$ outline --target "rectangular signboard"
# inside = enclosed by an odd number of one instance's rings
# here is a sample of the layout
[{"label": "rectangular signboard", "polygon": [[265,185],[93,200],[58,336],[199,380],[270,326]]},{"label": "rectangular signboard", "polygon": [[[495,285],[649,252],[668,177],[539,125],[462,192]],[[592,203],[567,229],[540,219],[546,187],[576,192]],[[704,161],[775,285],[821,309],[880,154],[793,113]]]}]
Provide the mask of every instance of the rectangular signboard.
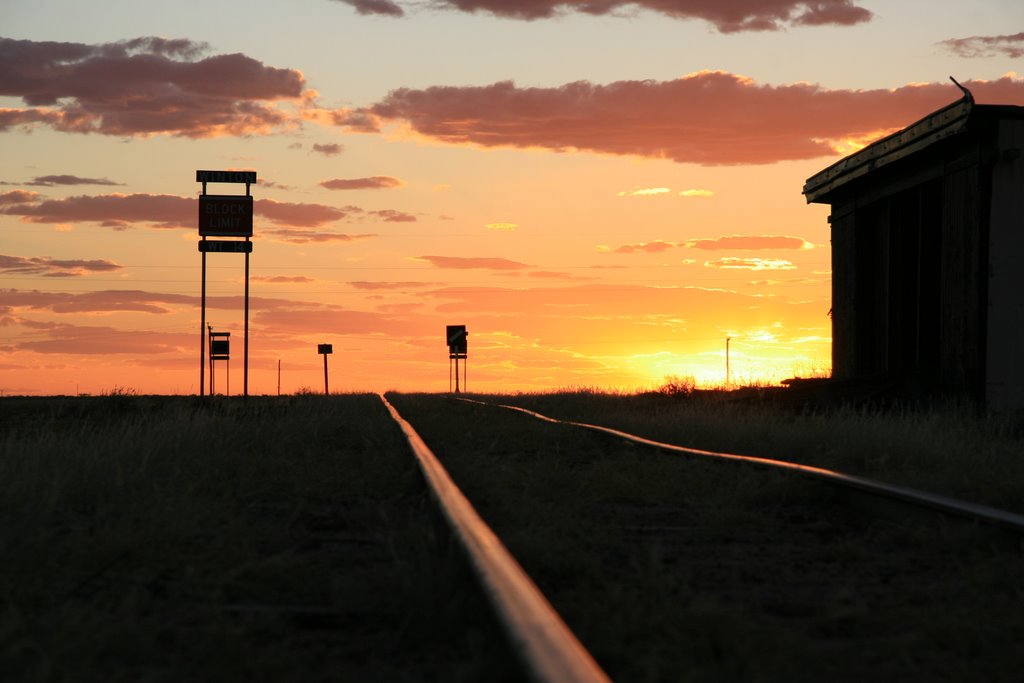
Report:
[{"label": "rectangular signboard", "polygon": [[251,237],[253,232],[253,198],[248,195],[211,195],[205,194],[199,196],[199,235],[204,236],[222,236]]},{"label": "rectangular signboard", "polygon": [[318,344],[318,354],[333,354],[333,344]]},{"label": "rectangular signboard", "polygon": [[467,338],[468,336],[465,325],[448,325],[446,328],[446,337],[449,348],[449,352],[455,354],[467,354]]},{"label": "rectangular signboard", "polygon": [[240,183],[245,184],[255,184],[257,181],[257,175],[255,171],[240,171],[196,170],[196,182]]},{"label": "rectangular signboard", "polygon": [[220,359],[227,359],[230,354],[230,344],[229,340],[210,340],[210,349],[211,359],[217,360]]},{"label": "rectangular signboard", "polygon": [[250,241],[223,241],[203,240],[198,243],[199,252],[218,253],[252,253],[254,244]]}]

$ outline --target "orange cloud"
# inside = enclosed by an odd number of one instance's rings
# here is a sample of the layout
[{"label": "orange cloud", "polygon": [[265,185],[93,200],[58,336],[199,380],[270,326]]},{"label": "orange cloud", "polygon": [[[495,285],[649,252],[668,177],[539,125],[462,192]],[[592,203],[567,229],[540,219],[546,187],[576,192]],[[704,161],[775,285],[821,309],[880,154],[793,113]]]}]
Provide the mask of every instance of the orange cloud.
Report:
[{"label": "orange cloud", "polygon": [[792,270],[796,268],[791,262],[783,259],[772,259],[727,257],[718,260],[705,262],[704,266],[708,267],[728,270],[731,269],[760,271],[765,270]]},{"label": "orange cloud", "polygon": [[27,204],[35,202],[40,197],[39,193],[21,190],[15,190],[4,193],[0,193],[0,206],[22,204]]},{"label": "orange cloud", "polygon": [[[870,141],[885,132],[903,126],[962,96],[950,83],[914,84],[890,90],[834,90],[806,83],[777,86],[764,85],[731,73],[703,71],[669,81],[621,81],[602,86],[583,81],[549,88],[519,87],[509,81],[483,86],[436,86],[423,89],[400,88],[366,110],[338,112],[331,118],[358,131],[378,131],[385,122],[403,123],[420,135],[445,143],[590,152],[658,158],[707,165],[756,164],[838,155],[848,140]],[[1024,104],[1024,80],[1008,74],[997,81],[967,82],[979,103]]]},{"label": "orange cloud", "polygon": [[283,228],[262,231],[268,236],[276,241],[294,244],[340,242],[345,243],[375,238],[377,234],[359,234],[353,235],[349,234],[318,231],[305,229]]},{"label": "orange cloud", "polygon": [[684,243],[684,247],[708,250],[768,250],[773,249],[806,250],[813,249],[814,245],[801,238],[788,236],[772,236],[768,235],[754,236],[733,235],[720,237],[715,239],[699,239],[689,240]]},{"label": "orange cloud", "polygon": [[347,283],[357,289],[362,290],[374,291],[379,290],[398,290],[425,287],[431,285],[429,283],[414,281],[388,282],[356,281]]},{"label": "orange cloud", "polygon": [[4,255],[0,254],[0,273],[22,275],[41,275],[45,277],[72,277],[95,273],[102,273],[115,271],[124,267],[119,264],[103,259],[86,260],[73,259],[69,260],[54,259],[47,257],[23,257]]},{"label": "orange cloud", "polygon": [[[159,228],[195,228],[198,208],[197,199],[170,195],[154,195],[137,193],[90,196],[75,196],[62,199],[32,202],[33,197],[19,196],[0,209],[0,214],[20,216],[23,221],[34,223],[60,223],[93,222],[116,229],[124,229],[140,223]],[[259,199],[254,202],[256,215],[273,223],[291,226],[316,227],[366,212],[358,207],[350,206],[339,208],[320,204],[279,202],[271,199]],[[8,193],[0,197],[17,194]]]},{"label": "orange cloud", "polygon": [[669,194],[671,189],[663,187],[657,187],[655,188],[648,188],[636,189],[629,191],[622,191],[618,193],[618,196],[656,196]]},{"label": "orange cloud", "polygon": [[502,271],[519,270],[531,267],[526,264],[498,257],[462,257],[440,256],[418,256],[416,260],[426,261],[439,268],[454,269],[481,269]]},{"label": "orange cloud", "polygon": [[639,252],[656,253],[668,250],[678,246],[676,243],[659,240],[646,243],[626,244],[612,249],[606,247],[598,250],[605,251],[612,251],[615,253],[634,253]]},{"label": "orange cloud", "polygon": [[397,178],[389,176],[374,176],[370,177],[349,179],[337,179],[327,180],[320,183],[322,187],[332,190],[384,189],[388,189],[402,186],[403,182]]},{"label": "orange cloud", "polygon": [[28,108],[0,110],[0,131],[14,126],[41,123],[65,132],[128,136],[162,134],[198,138],[218,136],[264,134],[292,124],[292,117],[268,103],[301,98],[306,83],[300,71],[270,67],[242,54],[203,56],[209,49],[205,43],[146,37],[95,45],[0,38],[0,96],[21,98]]},{"label": "orange cloud", "polygon": [[304,276],[252,276],[250,279],[255,282],[264,282],[276,284],[306,284],[315,282],[315,279]]}]

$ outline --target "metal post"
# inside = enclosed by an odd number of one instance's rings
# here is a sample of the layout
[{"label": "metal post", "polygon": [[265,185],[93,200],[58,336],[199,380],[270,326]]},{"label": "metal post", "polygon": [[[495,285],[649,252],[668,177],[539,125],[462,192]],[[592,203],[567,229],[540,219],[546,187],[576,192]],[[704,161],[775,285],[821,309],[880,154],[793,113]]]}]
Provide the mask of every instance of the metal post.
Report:
[{"label": "metal post", "polygon": [[277,368],[277,395],[280,396],[281,376],[281,362],[279,358]]},{"label": "metal post", "polygon": [[460,393],[459,376],[459,355],[457,352],[455,355],[455,393]]},{"label": "metal post", "polygon": [[[249,284],[250,262],[250,254],[248,250],[245,253],[245,283],[244,306],[245,310],[244,317],[243,367],[243,396],[248,397],[248,342],[249,320]],[[246,243],[251,242],[247,236]],[[248,193],[248,183],[247,185],[247,195]]]},{"label": "metal post", "polygon": [[730,337],[726,337],[726,387],[730,386],[730,355],[729,351]]},{"label": "metal post", "polygon": [[[202,247],[201,288],[201,323],[200,327],[201,331],[200,356],[200,397],[204,396],[205,376],[204,378],[205,365],[206,323],[206,252],[204,247]],[[207,240],[203,236],[201,244]],[[205,182],[204,184],[204,194],[205,192]]]},{"label": "metal post", "polygon": [[212,324],[209,328],[209,332],[208,337],[210,346],[209,350],[209,394],[211,397],[215,395],[215,369],[212,348]]},{"label": "metal post", "polygon": [[324,360],[324,374],[325,392],[325,396],[329,394],[328,379],[328,354],[324,352],[323,356]]}]

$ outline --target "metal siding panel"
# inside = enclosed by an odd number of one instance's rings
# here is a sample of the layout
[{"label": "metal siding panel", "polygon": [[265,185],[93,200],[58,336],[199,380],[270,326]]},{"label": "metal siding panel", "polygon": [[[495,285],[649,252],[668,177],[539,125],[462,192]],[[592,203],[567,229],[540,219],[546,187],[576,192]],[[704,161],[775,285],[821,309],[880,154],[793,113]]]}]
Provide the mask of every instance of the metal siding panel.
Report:
[{"label": "metal siding panel", "polygon": [[974,165],[946,175],[943,191],[944,199],[942,230],[942,265],[940,325],[941,344],[940,353],[941,382],[949,389],[959,392],[976,393],[983,366],[980,321],[980,278],[979,239],[981,231],[979,208],[981,186],[978,166]]},{"label": "metal siding panel", "polygon": [[832,376],[840,380],[855,376],[856,340],[856,316],[854,299],[856,276],[855,260],[856,214],[848,211],[842,218],[836,219],[834,212],[831,234],[832,252]]},{"label": "metal siding panel", "polygon": [[1024,269],[1021,265],[1024,260],[1024,121],[1001,121],[998,142],[1001,155],[993,166],[988,259],[988,293],[986,349],[986,398],[990,407],[997,410],[1024,411]]}]

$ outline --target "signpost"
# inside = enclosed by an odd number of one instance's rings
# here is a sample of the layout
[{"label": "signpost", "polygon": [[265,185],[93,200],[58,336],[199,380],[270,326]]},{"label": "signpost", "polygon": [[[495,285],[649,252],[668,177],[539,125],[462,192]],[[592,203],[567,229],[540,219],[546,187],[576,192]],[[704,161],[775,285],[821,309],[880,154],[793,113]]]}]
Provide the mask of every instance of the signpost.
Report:
[{"label": "signpost", "polygon": [[209,360],[210,369],[209,388],[209,392],[212,397],[215,393],[215,383],[214,362],[220,360],[226,361],[227,372],[226,373],[226,395],[230,395],[230,332],[213,332],[212,326],[208,326]]},{"label": "signpost", "polygon": [[332,344],[318,344],[318,353],[324,356],[324,371],[325,391],[325,395],[329,395],[328,380],[328,363],[327,356],[333,353],[333,348]]},{"label": "signpost", "polygon": [[454,359],[455,393],[460,393],[459,378],[459,360],[462,359],[467,361],[463,366],[463,387],[465,384],[465,374],[468,363],[468,335],[465,325],[448,325],[446,328],[446,338],[449,349],[450,369],[450,375],[449,390],[451,391],[452,360]]},{"label": "signpost", "polygon": [[[243,369],[243,396],[248,396],[248,352],[250,255],[252,251],[253,217],[253,198],[250,192],[251,185],[257,183],[257,173],[252,171],[196,170],[196,182],[202,183],[202,192],[199,196],[198,211],[199,251],[202,255],[201,276],[201,331],[200,360],[200,396],[204,395],[206,312],[206,265],[207,253],[245,253]],[[213,195],[207,193],[207,183],[222,183],[245,184],[246,195]],[[210,360],[211,364],[210,393],[213,394],[213,377],[214,343],[211,336]],[[244,241],[232,240],[206,240],[210,236],[244,238]]]}]

